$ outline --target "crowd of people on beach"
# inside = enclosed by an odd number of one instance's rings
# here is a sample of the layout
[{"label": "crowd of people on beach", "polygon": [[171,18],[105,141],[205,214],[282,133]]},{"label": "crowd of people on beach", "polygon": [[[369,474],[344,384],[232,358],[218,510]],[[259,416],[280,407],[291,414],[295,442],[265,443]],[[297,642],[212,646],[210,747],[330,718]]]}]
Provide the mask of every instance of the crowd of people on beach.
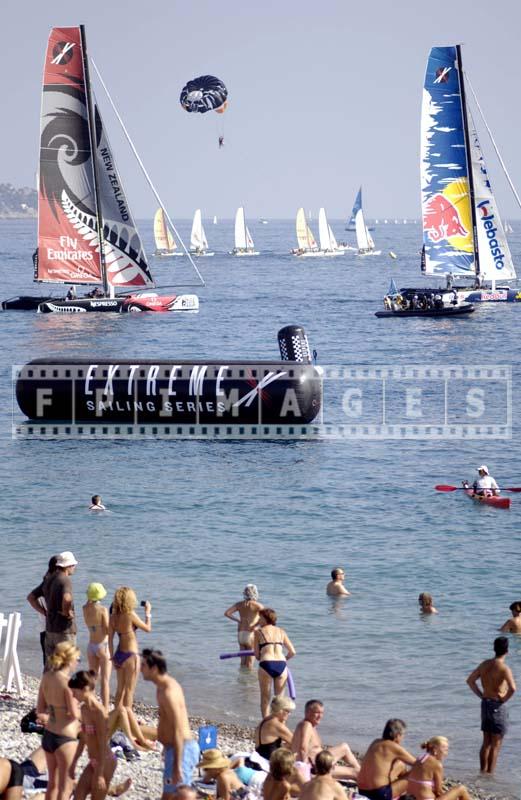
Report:
[{"label": "crowd of people on beach", "polygon": [[[192,734],[183,689],[168,672],[165,658],[160,650],[138,648],[137,632],[152,632],[152,606],[142,600],[143,616],[139,616],[136,593],[128,586],[116,588],[109,609],[102,604],[108,593],[100,582],[89,582],[81,615],[89,635],[86,654],[88,669],[77,670],[80,654],[76,643],[77,627],[72,579],[78,562],[70,550],[53,556],[40,583],[26,597],[45,624],[40,639],[44,666],[32,721],[22,720],[22,729],[39,731],[42,745],[21,763],[0,757],[0,799],[21,800],[24,786],[45,787],[45,792],[34,797],[50,800],[116,797],[128,789],[131,781],[113,784],[118,749],[130,760],[139,757],[139,750],[152,750],[162,744],[164,761],[162,800],[190,800],[212,793],[223,800],[265,799],[340,800],[356,790],[369,800],[391,800],[405,795],[416,800],[468,800],[470,794],[462,784],[443,791],[443,762],[450,746],[445,736],[435,735],[420,745],[425,752],[419,759],[402,746],[407,724],[402,719],[388,719],[381,737],[374,740],[360,760],[347,742],[324,746],[318,729],[326,711],[320,699],[307,700],[303,717],[292,731],[287,722],[296,704],[285,692],[292,689],[288,662],[297,652],[286,631],[278,623],[276,611],[261,604],[255,584],[245,586],[242,599],[223,613],[236,624],[241,665],[248,670],[257,666],[260,695],[260,721],[254,732],[255,750],[226,755],[213,745],[202,751]],[[481,771],[493,774],[507,725],[507,703],[517,688],[506,660],[509,639],[501,635],[494,640],[494,657],[484,661],[468,676],[468,686],[482,701],[483,743],[480,754]],[[158,709],[158,726],[145,725],[134,713],[134,696],[139,676],[155,685]],[[329,597],[348,598],[344,569],[334,568],[325,591]],[[521,633],[521,601],[510,605],[512,616],[500,629],[502,633]],[[418,599],[421,614],[438,614],[431,594],[422,591]],[[113,670],[117,680],[111,704],[110,681]],[[92,497],[93,508],[104,509],[99,496]],[[193,780],[197,766],[203,781]]]}]

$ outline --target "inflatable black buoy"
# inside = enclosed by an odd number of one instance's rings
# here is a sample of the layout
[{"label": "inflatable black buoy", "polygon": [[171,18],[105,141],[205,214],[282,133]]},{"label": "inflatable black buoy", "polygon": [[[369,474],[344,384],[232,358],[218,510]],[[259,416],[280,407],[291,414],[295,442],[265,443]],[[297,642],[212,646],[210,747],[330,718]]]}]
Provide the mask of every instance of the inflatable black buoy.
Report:
[{"label": "inflatable black buoy", "polygon": [[16,396],[21,411],[31,420],[60,422],[68,424],[109,422],[214,425],[226,424],[283,425],[306,424],[314,420],[320,411],[322,398],[322,370],[312,364],[306,333],[300,326],[288,326],[279,331],[278,338],[283,361],[201,361],[120,359],[37,359],[23,366],[17,377]]},{"label": "inflatable black buoy", "polygon": [[302,327],[294,325],[289,325],[281,329],[278,333],[278,342],[282,360],[287,361],[294,361],[298,362],[311,363],[311,356],[310,349],[306,333]]}]

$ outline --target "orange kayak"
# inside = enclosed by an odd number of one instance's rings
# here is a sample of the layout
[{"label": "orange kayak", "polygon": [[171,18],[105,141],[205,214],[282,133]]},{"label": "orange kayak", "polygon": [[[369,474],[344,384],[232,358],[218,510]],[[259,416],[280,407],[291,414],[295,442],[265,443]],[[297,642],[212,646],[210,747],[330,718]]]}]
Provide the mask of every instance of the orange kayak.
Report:
[{"label": "orange kayak", "polygon": [[468,497],[474,501],[497,508],[506,509],[510,509],[511,499],[497,496],[476,495],[473,489],[469,489],[464,491]]}]

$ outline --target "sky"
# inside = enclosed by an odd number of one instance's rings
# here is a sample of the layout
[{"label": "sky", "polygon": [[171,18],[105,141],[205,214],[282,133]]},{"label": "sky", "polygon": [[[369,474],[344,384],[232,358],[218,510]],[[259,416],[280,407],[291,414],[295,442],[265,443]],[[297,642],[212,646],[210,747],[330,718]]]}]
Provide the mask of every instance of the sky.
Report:
[{"label": "sky", "polygon": [[[187,218],[200,206],[204,216],[232,217],[238,205],[245,205],[247,217],[292,218],[300,205],[315,211],[323,205],[332,219],[348,217],[359,185],[363,184],[367,217],[419,217],[419,135],[421,96],[427,57],[431,46],[462,43],[464,64],[515,185],[521,188],[519,79],[521,70],[519,37],[521,10],[519,0],[427,2],[420,0],[194,0],[91,0],[81,3],[76,0],[3,0],[1,7],[0,90],[2,101],[2,123],[0,127],[0,180],[17,186],[34,186],[38,152],[40,100],[43,60],[50,27],[85,24],[89,54],[97,65],[163,203],[173,218]],[[152,217],[156,204],[101,89],[93,77],[94,87],[132,210],[137,217]],[[188,80],[203,73],[219,76],[229,88],[229,108],[225,114],[188,115],[179,104],[180,90]],[[505,181],[485,133],[480,138],[503,217],[521,217],[521,213]],[[218,135],[224,135],[225,147],[218,149]]]}]

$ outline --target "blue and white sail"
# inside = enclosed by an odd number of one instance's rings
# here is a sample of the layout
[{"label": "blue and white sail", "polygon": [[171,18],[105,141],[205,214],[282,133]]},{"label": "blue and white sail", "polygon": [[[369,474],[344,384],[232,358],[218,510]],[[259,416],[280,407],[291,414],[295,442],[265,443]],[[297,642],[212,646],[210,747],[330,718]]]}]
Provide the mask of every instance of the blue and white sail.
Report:
[{"label": "blue and white sail", "polygon": [[480,275],[483,280],[492,281],[514,279],[515,273],[511,256],[492,191],[475,127],[465,99],[465,86],[459,46],[432,48],[428,61],[423,92],[421,127],[421,159],[420,163],[424,253],[422,268],[426,274]]}]

